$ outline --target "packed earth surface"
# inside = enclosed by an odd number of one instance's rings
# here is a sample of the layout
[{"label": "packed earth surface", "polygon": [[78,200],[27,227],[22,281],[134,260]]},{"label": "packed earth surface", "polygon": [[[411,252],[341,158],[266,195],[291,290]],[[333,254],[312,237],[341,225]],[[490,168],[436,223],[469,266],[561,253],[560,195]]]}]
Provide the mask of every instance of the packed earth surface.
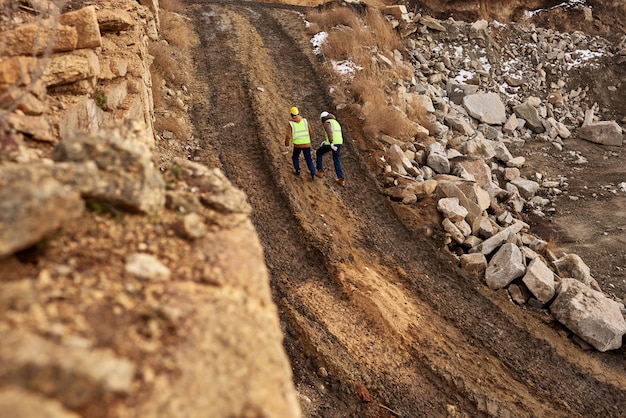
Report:
[{"label": "packed earth surface", "polygon": [[[198,72],[195,104],[192,115],[197,137],[206,140],[194,151],[193,158],[208,165],[219,164],[235,185],[245,191],[253,208],[252,218],[262,242],[294,376],[305,417],[526,416],[626,416],[626,366],[623,348],[602,354],[586,347],[541,309],[522,308],[511,302],[505,291],[494,291],[458,269],[456,258],[445,249],[434,200],[424,199],[409,207],[388,201],[379,188],[375,148],[364,134],[359,119],[346,110],[335,112],[343,125],[347,141],[343,155],[347,187],[336,185],[329,159],[325,178],[311,180],[305,167],[300,177],[292,176],[291,154],[281,152],[289,108],[295,104],[312,123],[317,143],[322,139],[318,114],[323,110],[335,110],[322,60],[312,54],[303,16],[311,5],[285,5],[258,3],[188,1],[189,14],[202,41],[195,57]],[[626,219],[626,194],[614,190],[626,177],[623,148],[602,146],[572,137],[561,152],[546,143],[531,142],[517,152],[526,157],[525,175],[540,173],[547,178],[565,177],[569,187],[548,217],[525,217],[535,234],[584,259],[603,290],[621,300],[626,294],[626,255],[624,251]],[[626,115],[624,63],[606,61],[603,71],[579,74],[567,87],[588,86],[606,118],[622,121]],[[584,22],[573,17],[561,29],[585,31]],[[537,24],[549,24],[555,17],[542,16]],[[579,154],[588,159],[584,165],[574,163]]]},{"label": "packed earth surface", "polygon": [[[448,249],[434,195],[408,205],[392,201],[383,193],[379,144],[363,132],[362,119],[334,101],[329,64],[314,53],[304,17],[309,10],[322,6],[317,1],[261,2],[185,0],[185,16],[201,41],[194,52],[195,80],[185,87],[191,104],[188,115],[194,134],[174,147],[160,137],[157,147],[165,176],[171,179],[170,161],[179,156],[224,172],[227,178],[247,195],[254,227],[261,243],[303,417],[313,418],[472,417],[626,417],[626,348],[600,352],[586,344],[544,310],[514,303],[505,289],[493,291],[479,278],[461,269],[457,255]],[[110,278],[123,275],[123,258],[149,242],[149,250],[171,265],[173,274],[183,277],[205,266],[187,263],[192,246],[168,227],[178,216],[169,212],[152,224],[139,217],[91,210],[49,241],[23,251],[0,263],[0,274],[6,282],[32,276],[47,293],[45,312],[34,318],[20,312],[9,314],[11,324],[61,338],[64,334],[82,330],[99,347],[111,347],[143,368],[142,382],[158,387],[154,375],[177,375],[175,346],[200,326],[188,319],[194,309],[181,310],[176,328],[163,307],[178,296],[159,284],[149,288],[135,282],[123,284]],[[529,141],[510,152],[527,158],[521,173],[527,178],[559,179],[566,187],[543,217],[529,212],[520,215],[534,233],[562,252],[579,254],[604,292],[616,300],[626,300],[626,191],[617,186],[626,181],[625,147],[598,145],[572,135],[560,150],[547,142]],[[336,183],[330,156],[324,157],[325,177],[312,179],[304,165],[300,177],[292,174],[291,154],[283,145],[290,110],[293,105],[312,123],[314,150],[323,138],[319,113],[331,110],[342,124],[345,141],[342,157],[346,179],[345,188]],[[626,124],[626,64],[615,57],[603,57],[598,68],[568,75],[566,90],[588,87],[588,102],[596,104],[603,119]],[[526,2],[504,2],[511,8],[509,19],[563,31],[579,31],[616,40],[625,35],[623,22],[595,2],[593,25],[576,9],[554,8],[557,2],[534,2],[546,12],[525,16],[519,13]],[[452,0],[444,11],[427,1],[409,4],[411,11],[431,14],[438,19],[496,19],[486,0],[474,9]],[[149,395],[123,402],[114,396],[76,410],[79,415],[93,417],[134,416],[133,406],[150,404]],[[80,292],[81,281],[93,281],[93,292]],[[75,274],[82,269],[98,271],[98,277]],[[45,316],[62,318],[48,327]],[[119,314],[128,309],[134,316]]]}]

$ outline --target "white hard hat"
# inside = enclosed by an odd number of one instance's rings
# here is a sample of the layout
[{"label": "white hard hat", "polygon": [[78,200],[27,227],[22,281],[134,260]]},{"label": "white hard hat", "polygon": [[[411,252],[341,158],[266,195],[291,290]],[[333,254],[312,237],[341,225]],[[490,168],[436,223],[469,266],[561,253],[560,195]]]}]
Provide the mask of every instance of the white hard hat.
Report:
[{"label": "white hard hat", "polygon": [[321,113],[320,118],[323,118],[328,116],[330,114],[326,111],[325,111]]}]

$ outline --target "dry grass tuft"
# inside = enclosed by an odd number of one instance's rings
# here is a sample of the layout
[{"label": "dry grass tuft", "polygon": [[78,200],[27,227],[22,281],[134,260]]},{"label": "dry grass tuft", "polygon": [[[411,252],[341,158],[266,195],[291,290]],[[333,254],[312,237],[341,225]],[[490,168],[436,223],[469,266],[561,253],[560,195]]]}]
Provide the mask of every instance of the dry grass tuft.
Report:
[{"label": "dry grass tuft", "polygon": [[416,133],[416,126],[402,111],[387,101],[387,96],[377,83],[371,79],[363,77],[359,77],[354,80],[349,87],[349,97],[356,103],[360,105],[363,122],[363,129],[365,134],[371,137],[376,137],[381,134],[385,134],[400,139],[411,139]]},{"label": "dry grass tuft", "polygon": [[560,248],[559,247],[555,237],[550,237],[543,249],[542,248],[542,252],[547,259],[551,259],[550,255],[553,255],[555,257],[559,258],[565,255],[565,252]]},{"label": "dry grass tuft", "polygon": [[320,12],[321,11],[311,11],[306,15],[306,19],[312,24],[309,28],[309,33],[312,34],[323,31],[329,32],[334,28],[340,26],[346,26],[354,29],[361,26],[359,14],[349,8],[343,7],[337,7],[332,9]]},{"label": "dry grass tuft", "polygon": [[165,80],[167,85],[179,88],[183,85],[189,85],[192,80],[191,73],[183,64],[185,54],[180,50],[160,42],[151,44],[149,48],[149,52],[154,58],[151,70],[160,74],[161,78]]},{"label": "dry grass tuft", "polygon": [[383,15],[378,11],[368,10],[365,16],[365,24],[370,37],[380,51],[386,52],[401,48],[402,44],[401,40],[399,36],[385,19]]},{"label": "dry grass tuft", "polygon": [[[196,48],[199,44],[199,40],[197,36],[190,27],[184,20],[184,17],[179,14],[171,12],[161,12],[161,37],[166,40],[171,45],[177,48],[182,48],[186,50],[190,50]],[[178,0],[168,0],[175,3]]]},{"label": "dry grass tuft", "polygon": [[[386,91],[386,80],[401,79],[414,76],[412,68],[407,65],[389,65],[382,62],[380,56],[386,56],[393,64],[393,50],[401,50],[402,42],[399,36],[379,11],[370,9],[362,16],[350,9],[343,7],[338,7],[324,12],[312,12],[306,17],[311,23],[311,32],[324,31],[329,34],[321,49],[326,59],[333,61],[350,61],[361,68],[353,79],[342,85],[342,91],[336,95],[356,104],[355,109],[360,109],[360,117],[363,121],[363,128],[366,135],[374,137],[384,134],[400,139],[410,140],[417,132],[416,124],[401,110],[407,106],[401,102],[398,107],[388,101]],[[433,124],[424,110],[415,109],[412,115],[429,126]]]},{"label": "dry grass tuft", "polygon": [[328,33],[328,37],[322,48],[325,55],[332,60],[339,60],[350,59],[358,65],[365,67],[370,67],[371,57],[373,52],[385,53],[401,47],[401,40],[381,14],[377,11],[368,10],[363,18],[357,13],[347,8],[335,8],[325,12],[312,12],[306,17],[312,24],[309,29],[312,34],[323,31]]},{"label": "dry grass tuft", "polygon": [[368,95],[368,91],[373,90],[377,90],[378,86],[374,82],[374,81],[366,77],[358,76],[345,88],[346,96],[354,102],[363,106],[364,102],[364,97]]},{"label": "dry grass tuft", "polygon": [[409,119],[418,122],[422,126],[428,130],[431,134],[435,133],[438,129],[437,121],[436,116],[432,114],[422,106],[418,106],[413,102],[411,101],[407,103],[407,115]]},{"label": "dry grass tuft", "polygon": [[404,141],[411,140],[417,133],[417,128],[414,122],[408,119],[406,115],[401,110],[394,106],[388,104],[375,106],[366,101],[363,111],[366,121],[364,125],[365,131],[377,136],[380,134],[385,134]]},{"label": "dry grass tuft", "polygon": [[161,72],[156,71],[152,68],[151,76],[152,80],[152,85],[153,105],[155,109],[164,109],[166,105],[166,102],[164,98],[164,94],[162,86],[166,86],[166,81],[165,81]]},{"label": "dry grass tuft", "polygon": [[358,42],[358,36],[355,32],[355,30],[349,27],[338,27],[328,33],[328,37],[322,46],[322,51],[327,58],[337,61],[350,59],[356,63],[359,64],[353,56],[356,51],[362,48],[362,44]]},{"label": "dry grass tuft", "polygon": [[379,56],[393,57],[393,51],[401,49],[402,42],[399,36],[378,10],[368,9],[363,16],[348,8],[338,7],[322,12],[310,12],[307,18],[312,24],[309,31],[317,33],[324,30],[328,35],[321,49],[325,57],[332,61],[350,61],[360,68],[359,75],[374,79],[378,79],[381,85],[376,87],[383,88],[384,79],[413,77],[412,67],[405,65],[395,65],[391,68],[380,62]]},{"label": "dry grass tuft", "polygon": [[[154,42],[149,47],[149,52],[154,57],[153,70],[161,74],[168,84],[179,87],[191,83],[191,70],[192,66],[188,58],[191,54],[191,51],[199,45],[199,41],[198,37],[184,20],[183,16],[167,11],[162,11],[161,16],[161,36],[164,41]],[[180,5],[179,0],[168,0],[167,3],[176,4]]]}]

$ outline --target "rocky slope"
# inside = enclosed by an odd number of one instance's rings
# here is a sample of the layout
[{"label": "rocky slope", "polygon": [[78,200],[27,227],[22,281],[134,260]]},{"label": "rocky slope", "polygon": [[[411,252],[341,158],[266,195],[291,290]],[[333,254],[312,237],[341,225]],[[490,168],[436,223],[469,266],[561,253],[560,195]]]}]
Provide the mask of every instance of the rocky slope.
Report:
[{"label": "rocky slope", "polygon": [[[400,103],[421,103],[434,121],[418,143],[408,143],[390,138],[385,139],[390,145],[385,155],[386,193],[394,200],[410,205],[436,191],[449,247],[459,255],[461,264],[483,277],[491,289],[505,288],[517,278],[523,281],[508,289],[517,302],[547,309],[553,300],[559,308],[556,317],[599,350],[620,348],[626,325],[620,312],[624,308],[621,296],[614,301],[598,294],[600,299],[572,310],[562,305],[553,276],[574,277],[596,291],[602,292],[588,266],[575,254],[555,254],[553,249],[546,251],[547,243],[530,235],[516,235],[521,231],[532,232],[527,224],[517,222],[525,211],[540,219],[556,209],[554,203],[562,192],[563,178],[545,177],[546,171],[534,172],[530,180],[519,173],[525,168],[527,158],[522,155],[514,156],[508,148],[523,151],[527,142],[539,141],[548,144],[558,153],[569,147],[565,143],[575,130],[577,137],[598,144],[621,148],[624,141],[623,131],[618,121],[599,121],[587,97],[589,86],[572,89],[572,70],[583,72],[605,61],[605,72],[626,59],[626,36],[615,45],[603,38],[577,34],[574,38],[556,31],[495,24],[490,30],[486,21],[478,21],[473,24],[431,21],[427,16],[418,21],[433,34],[428,40],[418,35],[416,42],[410,43],[409,56],[418,63],[417,82],[399,90]],[[400,31],[412,40],[411,31],[420,29],[408,15],[392,8],[405,24],[398,22]],[[612,185],[614,193],[623,193],[626,183]],[[501,45],[498,39],[519,40]],[[593,321],[608,332],[589,326]],[[604,334],[606,346],[596,338]],[[592,310],[604,317],[593,319]],[[618,294],[623,293],[621,282],[618,286]],[[587,163],[581,155],[578,164]],[[530,56],[531,60],[522,60],[520,56]],[[516,245],[501,245],[517,241]],[[583,317],[586,325],[579,322]]]}]

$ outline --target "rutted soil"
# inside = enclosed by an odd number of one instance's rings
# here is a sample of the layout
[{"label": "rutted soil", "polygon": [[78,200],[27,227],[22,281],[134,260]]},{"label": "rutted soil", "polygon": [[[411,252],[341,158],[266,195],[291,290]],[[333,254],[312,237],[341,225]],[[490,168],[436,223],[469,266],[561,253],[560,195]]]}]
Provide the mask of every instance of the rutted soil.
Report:
[{"label": "rutted soil", "polygon": [[[234,184],[246,192],[254,209],[252,218],[262,242],[285,335],[285,341],[305,417],[488,416],[613,417],[626,416],[626,378],[623,349],[606,353],[585,351],[568,339],[568,332],[543,312],[521,309],[510,302],[504,291],[492,292],[478,279],[469,277],[459,270],[454,259],[438,242],[438,218],[432,201],[422,201],[409,208],[392,204],[381,194],[373,174],[373,158],[356,116],[338,111],[346,136],[343,159],[346,173],[346,188],[336,185],[332,176],[314,180],[292,176],[290,156],[281,154],[289,107],[296,105],[311,122],[317,142],[322,140],[317,114],[332,107],[321,66],[312,55],[299,13],[306,9],[259,3],[187,1],[202,43],[196,55],[199,79],[193,93],[199,100],[192,112],[197,137],[205,142],[193,159],[211,165],[220,165]],[[624,204],[610,195],[606,201],[622,209]],[[592,145],[580,144],[593,154],[601,151]]]}]

